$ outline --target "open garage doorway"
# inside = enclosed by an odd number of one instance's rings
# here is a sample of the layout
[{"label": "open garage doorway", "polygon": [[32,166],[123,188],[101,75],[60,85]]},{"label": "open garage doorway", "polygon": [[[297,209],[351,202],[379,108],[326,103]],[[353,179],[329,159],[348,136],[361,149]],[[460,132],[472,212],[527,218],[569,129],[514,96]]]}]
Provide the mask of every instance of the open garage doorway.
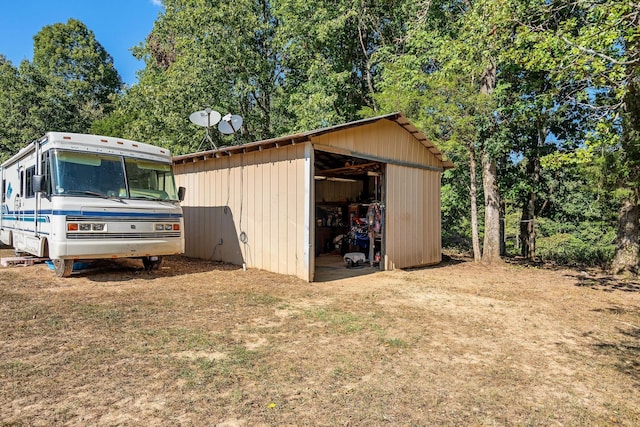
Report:
[{"label": "open garage doorway", "polygon": [[316,150],[314,154],[314,219],[315,237],[314,241],[315,259],[315,268],[314,281],[328,281],[368,274],[382,269],[384,256],[384,210],[385,190],[384,181],[385,163],[326,151]]}]

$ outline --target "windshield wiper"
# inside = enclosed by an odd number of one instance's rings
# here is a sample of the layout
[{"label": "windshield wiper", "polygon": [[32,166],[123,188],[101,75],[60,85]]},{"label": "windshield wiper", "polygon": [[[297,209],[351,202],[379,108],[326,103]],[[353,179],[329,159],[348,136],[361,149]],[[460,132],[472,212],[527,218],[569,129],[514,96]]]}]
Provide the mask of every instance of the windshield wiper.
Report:
[{"label": "windshield wiper", "polygon": [[145,195],[137,195],[130,198],[135,199],[140,199],[156,201],[163,201],[167,202],[171,200],[160,198],[161,197],[156,197]]},{"label": "windshield wiper", "polygon": [[107,199],[113,200],[117,200],[121,202],[123,201],[121,197],[115,195],[111,196],[101,193],[92,191],[84,190],[68,190],[64,192],[64,194],[77,195],[85,195]]}]

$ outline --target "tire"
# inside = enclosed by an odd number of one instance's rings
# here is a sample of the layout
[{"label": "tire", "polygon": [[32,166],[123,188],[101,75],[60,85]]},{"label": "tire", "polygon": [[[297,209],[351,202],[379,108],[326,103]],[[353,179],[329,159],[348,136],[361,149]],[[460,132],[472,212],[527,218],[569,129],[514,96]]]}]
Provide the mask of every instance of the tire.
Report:
[{"label": "tire", "polygon": [[53,263],[55,270],[56,275],[59,277],[67,277],[71,276],[73,270],[74,260],[64,259],[53,259]]},{"label": "tire", "polygon": [[154,257],[156,259],[151,259],[152,257],[149,257],[142,258],[143,265],[145,270],[150,271],[159,269],[160,266],[162,262],[162,257],[158,256],[159,257]]}]

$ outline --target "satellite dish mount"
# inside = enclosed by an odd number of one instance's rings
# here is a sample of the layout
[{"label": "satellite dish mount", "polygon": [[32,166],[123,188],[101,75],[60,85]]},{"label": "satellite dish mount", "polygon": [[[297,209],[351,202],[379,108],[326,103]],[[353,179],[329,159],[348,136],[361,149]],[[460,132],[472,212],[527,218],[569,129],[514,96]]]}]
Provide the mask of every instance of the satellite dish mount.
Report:
[{"label": "satellite dish mount", "polygon": [[213,141],[210,134],[210,128],[218,123],[218,129],[222,134],[227,135],[235,133],[242,126],[243,120],[241,116],[237,115],[233,115],[229,113],[222,117],[220,113],[207,107],[205,110],[192,113],[189,117],[190,121],[195,124],[206,128],[206,133],[198,148],[200,150],[205,141],[209,141],[214,150],[217,150],[217,147]]},{"label": "satellite dish mount", "polygon": [[207,107],[205,110],[192,113],[189,118],[191,122],[199,126],[202,126],[206,128],[206,133],[201,142],[198,148],[200,150],[205,141],[210,141],[209,142],[214,150],[217,150],[217,147],[213,141],[210,134],[210,128],[215,125],[220,121],[221,117],[220,113]]}]

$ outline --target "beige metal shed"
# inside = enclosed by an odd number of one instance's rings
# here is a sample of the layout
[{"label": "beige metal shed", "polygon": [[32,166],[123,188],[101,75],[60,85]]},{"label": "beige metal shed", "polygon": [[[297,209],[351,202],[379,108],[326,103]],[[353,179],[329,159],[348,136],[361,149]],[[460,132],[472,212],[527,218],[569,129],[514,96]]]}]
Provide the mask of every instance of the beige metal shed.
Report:
[{"label": "beige metal shed", "polygon": [[[343,265],[344,253],[364,253],[368,264],[376,262],[381,270],[436,264],[441,261],[440,181],[442,171],[453,166],[437,148],[399,112],[327,128],[236,146],[174,157],[175,174],[178,184],[188,189],[183,203],[187,256],[222,261],[299,277],[307,281],[314,281],[317,260],[337,259]],[[358,226],[368,228],[369,238],[364,249],[353,238]]]}]

